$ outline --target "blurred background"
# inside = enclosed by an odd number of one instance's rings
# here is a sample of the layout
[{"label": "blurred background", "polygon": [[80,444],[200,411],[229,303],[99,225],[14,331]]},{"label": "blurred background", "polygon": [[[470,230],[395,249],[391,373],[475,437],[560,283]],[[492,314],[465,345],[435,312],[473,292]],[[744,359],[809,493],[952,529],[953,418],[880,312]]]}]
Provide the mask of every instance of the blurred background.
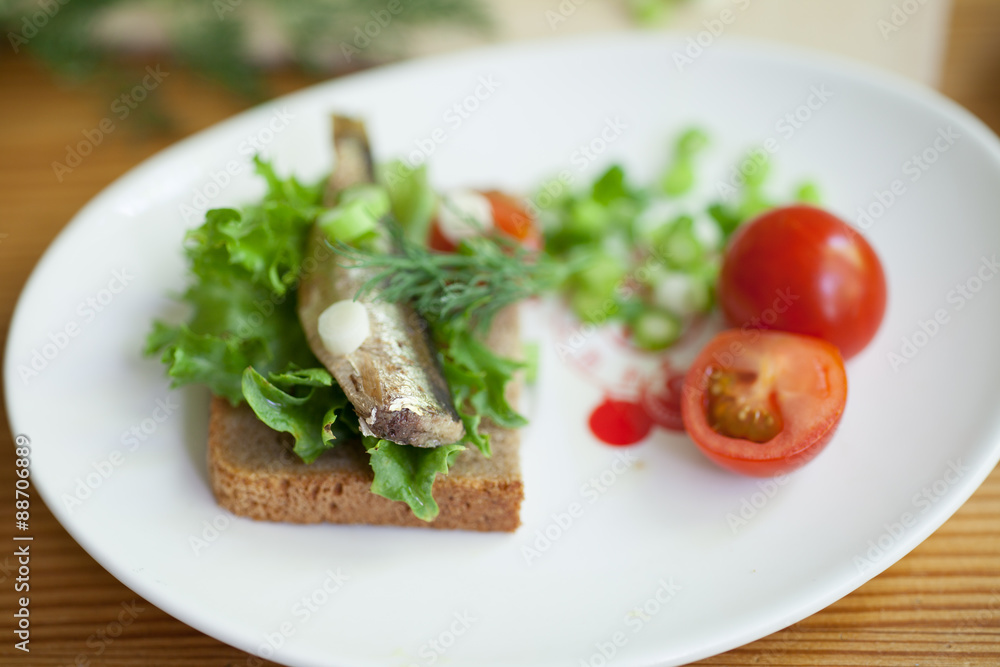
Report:
[{"label": "blurred background", "polygon": [[[173,86],[151,92],[134,114],[143,124],[139,130],[184,126],[190,90],[178,83],[179,78],[203,91],[227,91],[248,105],[297,86],[394,60],[467,48],[482,44],[564,37],[589,33],[626,30],[674,30],[696,35],[703,30],[722,37],[742,36],[800,45],[832,52],[889,69],[931,85],[939,85],[947,46],[951,1],[941,0],[606,0],[6,0],[0,4],[0,23],[9,47],[2,54],[4,85],[21,76],[50,76],[61,90],[127,91],[143,78],[145,65],[157,65],[171,73]],[[721,22],[724,12],[731,12],[735,20]],[[273,81],[277,72],[295,76]]]},{"label": "blurred background", "polygon": [[[973,111],[996,131],[1000,125],[1000,0],[0,0],[0,305],[0,350],[4,344],[17,296],[45,247],[87,201],[138,163],[171,144],[255,104],[321,81],[389,62],[490,44],[565,38],[606,31],[679,31],[694,40],[707,33],[714,39],[750,38],[809,47],[883,68],[938,89]],[[898,636],[907,664],[999,664],[996,630],[1000,625],[1000,546],[977,526],[1000,515],[1000,476],[996,472],[953,519],[903,561],[842,601],[792,627],[705,664],[806,664],[849,664],[904,664],[882,661],[880,651]],[[246,665],[247,655],[198,633],[139,599],[143,612],[126,634],[96,655],[87,648],[98,619],[110,619],[136,596],[97,565],[39,504],[32,514],[37,550],[32,564],[44,621],[34,628],[39,653],[15,656],[9,641],[0,646],[0,664],[65,665],[82,655],[90,665]],[[0,488],[13,488],[13,452],[7,427],[0,434],[6,457],[0,463]],[[5,616],[14,606],[10,570],[0,558],[0,614]],[[983,598],[952,592],[974,575]],[[11,491],[4,491],[4,512],[11,510]],[[86,156],[74,155],[79,145],[90,146]],[[722,16],[737,16],[723,27]],[[970,626],[972,617],[988,620]],[[820,654],[831,661],[812,662]]]}]

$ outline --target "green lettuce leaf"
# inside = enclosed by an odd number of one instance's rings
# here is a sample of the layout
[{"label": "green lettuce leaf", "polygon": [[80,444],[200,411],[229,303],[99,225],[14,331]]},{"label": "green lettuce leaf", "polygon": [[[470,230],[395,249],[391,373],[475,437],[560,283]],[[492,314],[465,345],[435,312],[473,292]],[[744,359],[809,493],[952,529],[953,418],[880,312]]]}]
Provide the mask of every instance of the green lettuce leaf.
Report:
[{"label": "green lettuce leaf", "polygon": [[185,236],[185,250],[194,279],[181,298],[191,307],[191,316],[187,324],[171,325],[156,321],[146,343],[146,354],[160,354],[174,387],[190,384],[206,384],[214,394],[226,397],[234,405],[242,402],[242,374],[249,365],[264,373],[281,372],[293,365],[298,368],[319,366],[308,347],[295,310],[294,290],[300,274],[307,233],[319,209],[322,184],[304,185],[293,178],[279,179],[268,164],[257,160],[257,170],[267,181],[268,189],[261,202],[241,209],[214,209],[207,212],[205,222]]},{"label": "green lettuce leaf", "polygon": [[372,437],[365,437],[364,444],[371,457],[371,463],[375,476],[371,489],[375,493],[388,499],[407,503],[417,518],[429,522],[438,516],[439,508],[432,494],[432,488],[438,473],[446,474],[460,451],[466,449],[459,443],[430,448],[418,448]]},{"label": "green lettuce leaf", "polygon": [[[324,368],[294,370],[270,376],[270,381],[249,366],[242,376],[242,392],[248,403],[260,419],[272,429],[292,434],[295,440],[294,451],[307,463],[311,463],[339,440],[349,439],[357,435],[357,428],[350,428],[350,419],[354,414],[344,393]],[[349,419],[338,419],[346,411]]]},{"label": "green lettuce leaf", "polygon": [[439,346],[443,373],[452,393],[455,406],[467,432],[464,441],[474,445],[486,456],[491,456],[489,434],[480,431],[482,419],[487,417],[502,427],[516,428],[527,424],[526,419],[514,410],[506,398],[506,387],[517,370],[524,368],[525,364],[502,357],[493,352],[475,333],[467,318],[460,318],[452,321],[431,323]]}]

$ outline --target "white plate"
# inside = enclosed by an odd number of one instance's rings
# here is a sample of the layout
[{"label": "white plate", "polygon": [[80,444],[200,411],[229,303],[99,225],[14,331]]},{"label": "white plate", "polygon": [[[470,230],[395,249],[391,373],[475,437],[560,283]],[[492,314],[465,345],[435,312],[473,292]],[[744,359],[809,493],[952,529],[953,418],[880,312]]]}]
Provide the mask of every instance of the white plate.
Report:
[{"label": "white plate", "polygon": [[[185,622],[223,641],[291,665],[600,665],[611,652],[617,665],[674,665],[726,650],[794,623],[848,593],[913,549],[965,501],[998,461],[1000,285],[989,262],[1000,247],[1000,144],[981,122],[933,92],[891,77],[803,53],[750,45],[714,44],[681,72],[674,61],[685,40],[630,34],[569,42],[500,48],[391,67],[315,87],[240,115],[163,152],[123,177],[83,209],[45,254],[19,301],[9,340],[5,378],[11,424],[32,439],[32,480],[62,524],[99,562],[133,590]],[[639,462],[613,472],[622,451],[600,445],[586,431],[585,418],[601,391],[555,353],[565,336],[538,314],[543,366],[522,448],[526,494],[522,528],[513,536],[359,527],[273,525],[229,517],[213,504],[205,473],[206,394],[198,389],[170,393],[160,365],[139,355],[150,320],[173,309],[165,295],[186,282],[180,248],[187,205],[237,205],[262,191],[246,164],[254,141],[284,168],[314,178],[330,165],[327,115],[337,109],[366,117],[380,159],[433,145],[432,174],[438,185],[478,184],[523,189],[564,168],[578,184],[616,159],[637,179],[649,179],[661,168],[670,136],[696,120],[717,140],[700,182],[710,197],[716,178],[745,149],[774,140],[777,190],[806,175],[823,184],[830,207],[852,220],[882,197],[896,199],[865,232],[884,262],[890,289],[888,314],[873,344],[849,364],[850,398],[839,433],[820,458],[779,484],[734,476],[707,464],[686,439],[661,431],[630,451]],[[904,336],[920,345],[913,359],[894,369],[886,355],[901,352]],[[25,382],[19,372],[38,351],[39,374]],[[601,474],[609,485],[600,495],[583,487]],[[948,321],[929,335],[919,333],[937,314]],[[978,291],[965,301],[954,290],[959,282]],[[232,179],[222,173],[231,159],[242,171]],[[592,144],[596,159],[588,163],[579,147]],[[452,106],[479,107],[463,118]],[[811,117],[794,128],[789,113]],[[529,564],[524,547],[540,548]],[[925,172],[912,159],[924,154]]]}]

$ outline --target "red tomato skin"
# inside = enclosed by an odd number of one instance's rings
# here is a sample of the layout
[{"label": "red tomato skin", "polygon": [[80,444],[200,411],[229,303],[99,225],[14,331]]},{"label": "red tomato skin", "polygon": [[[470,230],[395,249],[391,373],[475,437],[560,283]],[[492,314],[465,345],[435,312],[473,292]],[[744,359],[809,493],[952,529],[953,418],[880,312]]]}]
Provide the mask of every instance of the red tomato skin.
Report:
[{"label": "red tomato skin", "polygon": [[823,450],[832,438],[839,424],[839,418],[830,428],[807,447],[792,457],[767,460],[751,460],[727,457],[709,448],[699,446],[700,451],[708,458],[721,467],[731,471],[748,476],[766,478],[789,473],[807,464]]},{"label": "red tomato skin", "polygon": [[442,233],[436,216],[432,221],[428,238],[427,245],[432,249],[440,252],[451,253],[457,249],[457,245],[453,243],[447,238]]},{"label": "red tomato skin", "polygon": [[846,360],[862,350],[875,335],[883,318],[886,305],[886,280],[880,261],[868,242],[846,223],[827,212],[810,206],[792,206],[769,211],[743,226],[735,233],[726,252],[719,278],[718,298],[722,310],[730,326],[782,330],[821,338],[836,345]]},{"label": "red tomato skin", "polygon": [[[503,234],[517,241],[528,250],[540,250],[542,246],[542,236],[534,221],[517,199],[500,191],[493,190],[480,192],[490,203],[495,227]],[[430,248],[442,252],[450,253],[457,250],[457,245],[443,235],[436,216],[431,224],[427,244]]]},{"label": "red tomato skin", "polygon": [[[754,477],[770,477],[788,473],[808,463],[823,450],[833,437],[840,422],[846,402],[847,384],[842,358],[837,348],[819,339],[780,332],[744,332],[737,330],[728,330],[717,335],[701,352],[686,374],[681,405],[685,428],[700,451],[716,464],[731,471]],[[758,341],[776,337],[805,340],[805,344],[814,346],[829,365],[831,386],[835,395],[825,414],[807,424],[800,424],[803,415],[785,414],[785,428],[774,439],[763,445],[740,439],[727,437],[713,430],[706,418],[706,370],[719,366],[719,360],[736,349],[753,350]],[[789,339],[785,344],[803,344]]]},{"label": "red tomato skin", "polygon": [[519,200],[505,193],[495,190],[481,192],[491,204],[495,227],[508,236],[520,242],[521,245],[530,250],[540,250],[542,243],[541,234],[534,220],[528,213]]}]

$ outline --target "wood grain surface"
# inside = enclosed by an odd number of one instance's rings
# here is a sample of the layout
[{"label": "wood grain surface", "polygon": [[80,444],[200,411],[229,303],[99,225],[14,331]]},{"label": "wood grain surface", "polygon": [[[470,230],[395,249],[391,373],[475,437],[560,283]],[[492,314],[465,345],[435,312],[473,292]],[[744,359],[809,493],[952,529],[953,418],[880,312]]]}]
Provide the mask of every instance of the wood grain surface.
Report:
[{"label": "wood grain surface", "polygon": [[[80,207],[114,179],[159,150],[242,109],[246,104],[181,71],[170,71],[157,93],[176,124],[167,134],[144,134],[141,117],[119,120],[108,111],[117,91],[99,86],[74,87],[57,81],[31,61],[5,53],[0,59],[0,331],[2,349],[17,296],[41,253]],[[999,468],[953,518],[898,564],[830,607],[784,630],[736,650],[702,661],[703,665],[816,665],[905,666],[1000,665],[1000,472]],[[15,608],[16,559],[5,546],[0,561],[0,664],[47,667],[77,665],[185,667],[233,667],[260,663],[244,653],[197,632],[135,595],[93,561],[36,498],[31,505],[31,653],[14,650],[12,614]],[[943,90],[1000,132],[1000,0],[956,0]],[[116,129],[77,167],[57,181],[51,162],[64,159],[67,144],[78,142],[84,129],[96,128],[104,117],[116,118]],[[0,438],[0,513],[13,523],[14,450],[4,414]],[[275,74],[271,82],[274,93],[291,91],[312,82],[299,74]]]}]

